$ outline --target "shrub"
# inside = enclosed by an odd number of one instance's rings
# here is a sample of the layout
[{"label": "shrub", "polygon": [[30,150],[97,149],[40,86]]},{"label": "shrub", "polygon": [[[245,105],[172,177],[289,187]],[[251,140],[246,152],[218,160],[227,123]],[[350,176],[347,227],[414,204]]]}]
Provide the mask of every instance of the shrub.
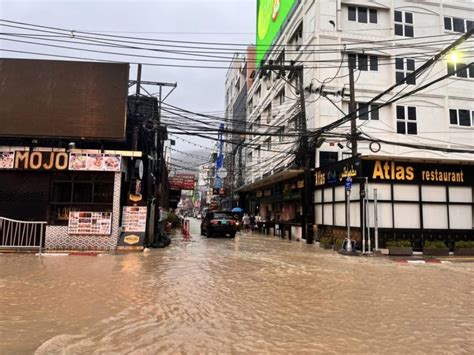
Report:
[{"label": "shrub", "polygon": [[392,247],[411,247],[411,242],[408,240],[392,240],[386,242],[386,246],[389,248]]},{"label": "shrub", "polygon": [[455,242],[455,248],[460,248],[458,249],[465,248],[474,248],[474,241],[457,241],[459,242]]},{"label": "shrub", "polygon": [[321,244],[330,245],[332,244],[332,241],[330,237],[325,237],[327,236],[323,237],[320,240],[320,242]]},{"label": "shrub", "polygon": [[446,244],[442,241],[425,241],[424,246],[424,248],[431,249],[442,249],[447,248]]},{"label": "shrub", "polygon": [[169,214],[168,212],[167,222],[172,224],[173,227],[175,227],[180,224],[180,220],[179,218],[174,212],[170,212]]}]

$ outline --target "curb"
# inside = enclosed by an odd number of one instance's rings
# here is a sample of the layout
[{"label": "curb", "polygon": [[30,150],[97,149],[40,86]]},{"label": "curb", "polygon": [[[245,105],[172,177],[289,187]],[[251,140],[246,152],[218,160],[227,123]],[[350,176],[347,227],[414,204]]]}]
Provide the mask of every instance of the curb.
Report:
[{"label": "curb", "polygon": [[67,253],[37,253],[34,255],[39,256],[99,256],[103,255],[101,253],[87,252],[71,252]]},{"label": "curb", "polygon": [[402,260],[398,260],[394,261],[395,263],[406,264],[441,264],[452,263],[449,261],[444,261],[435,259],[427,260],[409,260],[406,259]]}]

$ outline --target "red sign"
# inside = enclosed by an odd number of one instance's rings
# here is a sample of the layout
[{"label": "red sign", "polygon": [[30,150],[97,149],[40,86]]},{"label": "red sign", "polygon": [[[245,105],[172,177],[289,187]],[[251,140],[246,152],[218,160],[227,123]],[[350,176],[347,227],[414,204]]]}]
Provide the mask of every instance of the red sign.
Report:
[{"label": "red sign", "polygon": [[195,176],[192,174],[176,174],[176,176],[174,177],[170,177],[169,180],[170,185],[170,189],[177,190],[194,190],[195,182]]},{"label": "red sign", "polygon": [[175,190],[181,190],[182,188],[183,182],[184,184],[184,179],[176,177],[170,177],[169,179],[170,189]]}]

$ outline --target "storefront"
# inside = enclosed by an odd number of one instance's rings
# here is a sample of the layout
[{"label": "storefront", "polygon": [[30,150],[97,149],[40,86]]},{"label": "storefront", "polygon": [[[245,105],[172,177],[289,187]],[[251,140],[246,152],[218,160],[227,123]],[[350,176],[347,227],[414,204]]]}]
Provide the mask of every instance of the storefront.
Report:
[{"label": "storefront", "polygon": [[0,216],[18,221],[42,221],[46,222],[43,244],[44,249],[55,250],[115,250],[120,230],[122,182],[122,172],[126,170],[127,159],[124,155],[135,155],[139,153],[90,150],[77,150],[67,151],[63,149],[48,148],[2,147],[0,151]]},{"label": "storefront", "polygon": [[354,239],[360,240],[364,224],[369,227],[365,232],[371,236],[373,246],[375,219],[375,193],[377,198],[377,215],[380,246],[383,247],[386,240],[401,239],[411,240],[415,249],[421,249],[425,240],[441,240],[451,247],[456,240],[473,240],[473,228],[474,224],[473,205],[474,161],[464,161],[416,159],[396,159],[388,157],[369,156],[360,158],[351,158],[317,170],[315,174],[315,191],[314,195],[315,221],[318,226],[319,238],[326,235],[346,234],[347,191],[349,186],[345,181],[352,180],[350,192],[350,221]]}]

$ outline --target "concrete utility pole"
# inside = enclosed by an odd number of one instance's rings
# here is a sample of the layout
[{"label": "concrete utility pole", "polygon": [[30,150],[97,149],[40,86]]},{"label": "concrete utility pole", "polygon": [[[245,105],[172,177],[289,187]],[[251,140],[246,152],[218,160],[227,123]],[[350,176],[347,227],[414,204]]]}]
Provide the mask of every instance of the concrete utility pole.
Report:
[{"label": "concrete utility pole", "polygon": [[[313,171],[315,166],[314,151],[314,144],[308,140],[305,104],[303,78],[303,73],[304,67],[301,65],[275,65],[262,65],[260,70],[267,70],[274,71],[278,73],[283,72],[290,72],[295,73],[298,77],[298,89],[300,96],[300,116],[299,127],[301,132],[300,149],[300,156],[304,156],[304,164],[302,164],[304,168],[304,186],[302,194],[302,237],[306,239],[307,244],[313,244],[314,240],[312,227],[313,223],[312,202],[312,169]],[[311,226],[308,230],[308,223]]]},{"label": "concrete utility pole", "polygon": [[349,56],[348,64],[349,72],[349,81],[350,95],[349,110],[351,117],[351,148],[353,157],[357,156],[357,131],[356,122],[357,118],[356,111],[355,92],[354,83],[354,73],[355,61]]}]

